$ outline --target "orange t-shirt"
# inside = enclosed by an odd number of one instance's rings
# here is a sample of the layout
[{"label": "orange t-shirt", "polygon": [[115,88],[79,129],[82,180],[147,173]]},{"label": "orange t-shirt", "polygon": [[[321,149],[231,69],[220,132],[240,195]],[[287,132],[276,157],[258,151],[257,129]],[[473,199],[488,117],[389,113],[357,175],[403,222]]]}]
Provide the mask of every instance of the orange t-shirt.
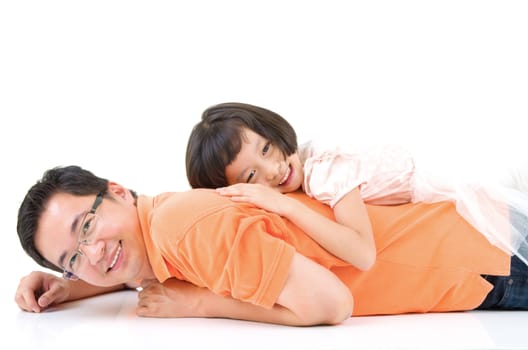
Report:
[{"label": "orange t-shirt", "polygon": [[[286,282],[294,251],[299,252],[331,270],[349,287],[354,298],[354,315],[393,314],[414,312],[457,311],[472,309],[480,305],[492,287],[480,274],[505,275],[509,273],[510,257],[491,244],[458,215],[451,203],[423,204],[409,204],[397,206],[367,206],[372,224],[377,248],[377,261],[369,271],[361,271],[330,254],[288,220],[248,204],[239,204],[217,194],[213,190],[199,189],[185,192],[167,193],[154,197],[139,196],[138,210],[150,262],[158,280],[162,281],[174,277],[208,288],[214,292],[265,307],[272,307]],[[333,217],[331,208],[300,193],[291,195],[327,217]]]}]

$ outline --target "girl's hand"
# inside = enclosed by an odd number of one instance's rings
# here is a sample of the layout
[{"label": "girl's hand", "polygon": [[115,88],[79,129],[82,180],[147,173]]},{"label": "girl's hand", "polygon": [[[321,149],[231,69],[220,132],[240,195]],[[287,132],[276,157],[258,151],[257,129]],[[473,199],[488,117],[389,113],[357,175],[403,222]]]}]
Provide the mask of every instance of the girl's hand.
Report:
[{"label": "girl's hand", "polygon": [[267,186],[260,184],[239,183],[230,186],[217,189],[217,192],[222,195],[230,197],[232,201],[241,202],[248,202],[262,209],[279,214],[280,215],[285,216],[289,209],[290,208],[291,198],[285,196],[277,190]]}]

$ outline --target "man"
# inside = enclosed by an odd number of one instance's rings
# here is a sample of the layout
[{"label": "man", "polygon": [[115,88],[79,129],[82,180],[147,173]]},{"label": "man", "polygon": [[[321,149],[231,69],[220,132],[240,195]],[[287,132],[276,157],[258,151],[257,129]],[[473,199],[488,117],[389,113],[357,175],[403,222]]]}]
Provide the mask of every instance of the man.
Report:
[{"label": "man", "polygon": [[[15,299],[22,309],[39,312],[49,305],[128,287],[138,287],[142,280],[146,289],[140,294],[138,313],[143,316],[186,317],[224,317],[292,325],[336,324],[353,315],[388,314],[469,310],[479,307],[527,308],[528,298],[515,305],[491,303],[498,294],[489,292],[494,287],[481,275],[508,276],[512,260],[522,276],[510,275],[509,279],[526,280],[527,268],[491,244],[460,217],[449,203],[408,205],[387,207],[368,207],[377,246],[377,261],[369,271],[360,271],[328,253],[289,221],[247,204],[235,203],[211,190],[197,190],[175,193],[165,193],[155,197],[139,196],[119,184],[102,179],[77,166],[50,169],[28,192],[19,210],[18,233],[24,249],[39,264],[62,273],[66,280],[45,273],[33,273],[22,279]],[[322,214],[331,217],[330,208],[299,194],[291,195]],[[171,297],[161,302],[149,297],[159,292],[160,288],[169,290]],[[504,277],[492,277],[495,284],[503,283]],[[498,287],[497,293],[508,295]]]}]

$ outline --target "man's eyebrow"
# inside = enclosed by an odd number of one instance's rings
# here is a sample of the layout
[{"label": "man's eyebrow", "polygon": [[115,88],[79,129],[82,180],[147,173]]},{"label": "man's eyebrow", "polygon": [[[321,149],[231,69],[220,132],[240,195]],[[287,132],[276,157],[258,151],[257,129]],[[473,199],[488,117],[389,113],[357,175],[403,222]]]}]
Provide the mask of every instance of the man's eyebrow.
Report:
[{"label": "man's eyebrow", "polygon": [[[76,216],[72,222],[70,230],[70,235],[75,235],[78,224],[82,217],[83,219],[86,214],[86,212],[82,212]],[[65,268],[64,264],[64,260],[67,254],[67,252],[64,252],[60,255],[59,260],[59,266],[63,268]]]},{"label": "man's eyebrow", "polygon": [[66,254],[66,252],[64,252],[60,255],[59,260],[59,267],[63,267],[61,268],[65,269],[64,265],[64,261]]}]

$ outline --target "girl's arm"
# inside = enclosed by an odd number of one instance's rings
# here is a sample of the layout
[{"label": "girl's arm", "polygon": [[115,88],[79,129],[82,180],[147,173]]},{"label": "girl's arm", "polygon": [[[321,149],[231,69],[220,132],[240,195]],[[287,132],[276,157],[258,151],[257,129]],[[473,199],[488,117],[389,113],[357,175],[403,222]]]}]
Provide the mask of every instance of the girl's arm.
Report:
[{"label": "girl's arm", "polygon": [[333,273],[300,254],[296,252],[291,264],[288,278],[274,306],[269,309],[231,298],[217,295],[205,288],[201,288],[187,282],[175,279],[169,279],[162,284],[156,281],[151,281],[145,284],[139,295],[137,312],[139,316],[154,317],[217,317],[237,319],[296,326],[305,326],[323,324],[337,324],[351,316],[353,304],[352,297],[348,289]]},{"label": "girl's arm", "polygon": [[368,270],[375,262],[376,250],[370,220],[364,203],[360,195],[359,188],[354,189],[343,197],[334,207],[335,221],[331,220],[307,207],[302,203],[292,198],[288,197],[269,187],[259,184],[250,184],[240,183],[217,190],[220,194],[230,196],[233,201],[242,202],[249,202],[263,209],[274,212],[287,218],[304,231],[330,253],[362,270]]}]

